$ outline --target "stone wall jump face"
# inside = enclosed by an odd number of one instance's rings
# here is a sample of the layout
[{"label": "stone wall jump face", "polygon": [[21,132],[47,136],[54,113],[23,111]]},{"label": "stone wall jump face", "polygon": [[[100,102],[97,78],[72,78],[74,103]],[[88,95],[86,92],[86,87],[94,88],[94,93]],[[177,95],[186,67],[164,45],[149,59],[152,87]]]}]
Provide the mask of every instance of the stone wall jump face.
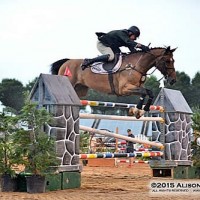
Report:
[{"label": "stone wall jump face", "polygon": [[56,149],[57,155],[60,161],[60,166],[69,167],[71,172],[73,168],[73,166],[78,166],[79,164],[79,145],[80,141],[79,128],[79,107],[75,106],[57,105],[50,105],[48,111],[53,115],[53,119],[51,123],[49,123],[47,129],[46,127],[46,131],[50,136],[55,137],[56,141]]},{"label": "stone wall jump face", "polygon": [[[191,117],[189,114],[179,113],[165,113],[165,131],[164,129],[165,135],[165,160],[181,160],[179,161],[186,160],[191,160],[191,131],[192,131],[191,127],[192,121],[191,122]],[[152,140],[155,141],[159,141],[160,143],[161,127],[159,122],[152,122],[152,136],[153,134]]]}]

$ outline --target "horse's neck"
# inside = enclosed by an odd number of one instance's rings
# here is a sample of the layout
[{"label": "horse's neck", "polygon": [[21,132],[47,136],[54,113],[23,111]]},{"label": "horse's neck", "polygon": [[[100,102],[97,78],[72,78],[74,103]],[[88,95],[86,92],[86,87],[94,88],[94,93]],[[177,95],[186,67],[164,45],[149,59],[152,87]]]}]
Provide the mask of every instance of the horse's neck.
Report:
[{"label": "horse's neck", "polygon": [[165,51],[165,49],[163,48],[153,48],[155,49],[151,49],[150,53],[151,53],[156,57],[162,56]]},{"label": "horse's neck", "polygon": [[155,58],[153,55],[146,53],[139,52],[141,53],[132,54],[128,59],[129,61],[136,70],[143,74],[145,74],[149,71],[148,70],[152,68],[154,64]]},{"label": "horse's neck", "polygon": [[129,61],[135,69],[143,74],[146,74],[155,64],[157,58],[163,53],[163,49],[155,48],[156,49],[151,49],[151,51],[146,53],[142,52],[140,52],[133,54],[129,56]]}]

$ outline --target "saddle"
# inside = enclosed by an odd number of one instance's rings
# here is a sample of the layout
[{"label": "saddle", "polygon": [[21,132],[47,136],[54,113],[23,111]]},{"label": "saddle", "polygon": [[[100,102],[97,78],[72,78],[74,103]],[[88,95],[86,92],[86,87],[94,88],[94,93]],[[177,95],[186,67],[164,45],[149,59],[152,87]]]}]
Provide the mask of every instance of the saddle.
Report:
[{"label": "saddle", "polygon": [[122,55],[120,54],[115,54],[115,56],[113,60],[114,61],[104,63],[102,62],[97,62],[92,64],[91,67],[91,71],[94,73],[102,74],[106,74],[115,73],[120,67],[122,63]]}]

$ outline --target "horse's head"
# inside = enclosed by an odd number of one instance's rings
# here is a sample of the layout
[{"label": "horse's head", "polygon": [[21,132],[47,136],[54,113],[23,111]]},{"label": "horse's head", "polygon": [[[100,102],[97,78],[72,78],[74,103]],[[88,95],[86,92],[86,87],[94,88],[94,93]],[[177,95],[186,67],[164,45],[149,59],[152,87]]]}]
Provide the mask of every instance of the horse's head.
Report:
[{"label": "horse's head", "polygon": [[155,66],[164,76],[167,81],[170,85],[173,85],[176,81],[176,72],[174,66],[173,52],[177,49],[170,49],[170,46],[166,48],[160,48],[160,55],[157,56]]}]

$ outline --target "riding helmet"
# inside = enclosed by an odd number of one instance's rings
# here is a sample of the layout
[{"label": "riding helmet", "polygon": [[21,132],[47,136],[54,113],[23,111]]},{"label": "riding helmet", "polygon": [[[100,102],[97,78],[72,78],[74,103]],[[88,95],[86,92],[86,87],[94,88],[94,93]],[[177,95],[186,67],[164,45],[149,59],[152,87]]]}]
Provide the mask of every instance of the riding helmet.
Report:
[{"label": "riding helmet", "polygon": [[138,27],[136,26],[132,26],[127,30],[136,36],[137,37],[141,36],[140,35],[140,31]]}]

